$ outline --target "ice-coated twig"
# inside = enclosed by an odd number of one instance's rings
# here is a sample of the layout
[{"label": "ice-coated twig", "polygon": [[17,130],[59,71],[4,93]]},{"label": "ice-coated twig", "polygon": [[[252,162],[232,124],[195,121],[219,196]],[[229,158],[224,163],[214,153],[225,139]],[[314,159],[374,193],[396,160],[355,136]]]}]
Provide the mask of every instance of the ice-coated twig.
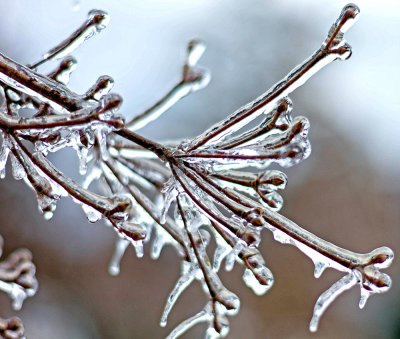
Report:
[{"label": "ice-coated twig", "polygon": [[106,12],[99,10],[93,10],[89,12],[87,20],[69,37],[58,45],[45,54],[43,56],[41,60],[35,63],[30,66],[32,68],[36,68],[48,61],[54,59],[59,59],[63,58],[74,51],[78,47],[84,42],[101,31],[106,28],[110,20],[109,16]]},{"label": "ice-coated twig", "polygon": [[0,113],[0,128],[7,129],[8,131],[15,130],[19,131],[26,130],[46,130],[55,129],[63,127],[77,126],[80,127],[97,121],[105,123],[117,128],[122,127],[124,123],[122,117],[118,116],[110,116],[110,113],[117,110],[122,102],[122,98],[118,95],[112,94],[103,97],[101,102],[99,104],[89,108],[78,110],[71,114],[63,114],[42,116],[29,118],[13,117],[6,114]]},{"label": "ice-coated twig", "polygon": [[150,108],[135,117],[125,125],[132,130],[137,130],[145,126],[152,121],[156,119],[181,99],[191,93],[201,89],[207,86],[210,80],[210,75],[209,71],[196,65],[198,61],[204,52],[206,47],[204,42],[200,40],[191,40],[188,45],[186,61],[183,68],[182,80],[169,91],[166,95]]},{"label": "ice-coated twig", "polygon": [[215,125],[206,131],[192,141],[187,149],[188,153],[206,144],[211,145],[218,141],[225,136],[245,125],[262,113],[267,112],[274,108],[277,102],[286,97],[297,88],[305,83],[308,79],[322,68],[331,62],[337,59],[343,60],[349,58],[351,54],[351,48],[343,38],[343,33],[347,31],[358,18],[359,10],[357,6],[353,4],[349,4],[343,8],[341,14],[337,20],[332,26],[327,37],[320,48],[308,59],[305,62],[294,69],[283,79],[268,90],[258,98],[236,111],[223,121]]}]

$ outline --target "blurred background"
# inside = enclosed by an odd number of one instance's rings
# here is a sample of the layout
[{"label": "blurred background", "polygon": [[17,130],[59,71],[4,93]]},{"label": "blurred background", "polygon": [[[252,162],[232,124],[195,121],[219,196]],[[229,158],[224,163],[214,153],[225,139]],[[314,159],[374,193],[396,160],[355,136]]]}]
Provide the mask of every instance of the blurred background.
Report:
[{"label": "blurred background", "polygon": [[[213,79],[207,88],[184,99],[169,112],[139,132],[157,140],[195,136],[212,124],[262,93],[318,48],[346,2],[339,1],[150,0],[144,1],[36,0],[0,1],[0,51],[21,63],[31,63],[71,33],[85,20],[87,12],[93,8],[105,9],[112,16],[109,28],[86,43],[73,54],[79,62],[70,82],[70,88],[79,93],[86,91],[100,75],[107,74],[115,79],[114,91],[122,95],[124,102],[121,112],[130,117],[141,112],[162,96],[179,80],[187,42],[195,36],[204,39],[209,47],[200,64],[212,70]],[[308,160],[287,172],[290,184],[284,193],[285,203],[282,213],[303,227],[344,248],[363,253],[386,244],[400,254],[400,104],[398,92],[400,45],[400,6],[397,0],[381,2],[360,0],[361,18],[346,34],[346,39],[353,47],[353,56],[345,62],[334,62],[291,95],[294,105],[293,115],[305,115],[311,122],[310,136],[313,152]],[[80,208],[67,199],[60,201],[53,220],[45,221],[39,213],[33,193],[23,183],[14,181],[8,171],[7,179],[0,182],[0,233],[5,237],[5,255],[18,247],[27,247],[33,252],[40,288],[36,296],[27,300],[21,312],[13,312],[8,296],[0,294],[0,316],[10,317],[16,314],[24,320],[27,338],[119,338],[163,338],[180,322],[200,310],[206,301],[197,283],[186,291],[171,313],[167,329],[158,326],[166,299],[179,274],[179,262],[173,248],[166,248],[158,261],[151,261],[146,250],[144,259],[137,259],[133,249],[129,248],[122,262],[120,275],[114,278],[108,274],[107,267],[114,248],[115,233],[101,223],[89,224]],[[387,271],[395,281],[387,294],[372,297],[364,310],[358,310],[359,292],[355,287],[337,299],[322,318],[319,331],[314,335],[307,330],[315,301],[341,275],[330,269],[318,280],[313,278],[313,263],[295,248],[274,242],[267,231],[260,249],[276,279],[273,287],[265,296],[257,297],[241,282],[242,267],[237,266],[232,273],[221,273],[224,284],[241,298],[241,311],[231,321],[231,338],[400,338],[400,269],[397,259]],[[67,152],[54,156],[54,162],[77,179],[77,156]],[[201,338],[205,327],[199,325],[184,338]]]}]

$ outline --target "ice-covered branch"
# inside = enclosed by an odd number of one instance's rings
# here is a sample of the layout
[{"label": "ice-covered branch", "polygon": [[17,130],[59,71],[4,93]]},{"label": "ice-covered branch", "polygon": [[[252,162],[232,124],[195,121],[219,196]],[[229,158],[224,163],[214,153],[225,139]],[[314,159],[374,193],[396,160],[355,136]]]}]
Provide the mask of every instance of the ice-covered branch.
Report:
[{"label": "ice-covered branch", "polygon": [[183,68],[182,80],[176,85],[161,99],[151,107],[142,113],[135,117],[125,125],[132,130],[138,130],[157,118],[174,105],[178,101],[192,92],[199,90],[207,86],[210,80],[210,75],[209,71],[196,65],[198,61],[204,52],[206,47],[204,42],[199,40],[191,40],[188,45],[186,61]]},{"label": "ice-covered branch", "polygon": [[[207,322],[206,338],[224,337],[229,331],[228,315],[234,315],[239,309],[239,298],[223,286],[218,274],[223,261],[227,270],[231,270],[236,261],[244,266],[243,281],[258,295],[268,292],[274,282],[273,276],[258,248],[262,239],[261,231],[268,228],[278,242],[294,245],[313,260],[317,279],[328,266],[346,274],[320,296],[315,306],[310,329],[315,332],[322,314],[339,294],[358,284],[361,291],[360,307],[364,306],[369,295],[386,292],[391,286],[391,278],[379,270],[390,266],[394,254],[388,247],[381,247],[366,254],[359,254],[339,247],[309,232],[278,213],[284,202],[279,191],[285,188],[288,179],[283,172],[268,167],[273,163],[286,167],[294,166],[308,157],[311,151],[308,135],[309,123],[305,117],[292,117],[293,105],[288,95],[323,67],[336,59],[347,59],[351,54],[351,49],[342,36],[358,17],[358,7],[351,4],[345,7],[320,48],[309,58],[261,96],[238,110],[191,141],[159,143],[134,132],[158,117],[184,96],[205,86],[209,80],[209,72],[196,65],[205,47],[201,41],[193,40],[189,45],[181,80],[165,97],[126,124],[117,112],[123,98],[110,93],[114,80],[104,75],[83,94],[74,93],[66,86],[77,61],[68,54],[81,43],[105,27],[109,19],[103,11],[91,11],[87,20],[77,31],[31,66],[21,65],[0,54],[0,85],[3,102],[0,108],[0,132],[2,139],[0,154],[0,176],[4,178],[7,159],[11,161],[14,178],[24,180],[35,191],[40,209],[47,219],[51,217],[60,196],[69,196],[81,206],[91,222],[104,218],[118,233],[116,250],[110,265],[110,274],[118,274],[120,261],[129,243],[135,247],[138,258],[143,256],[143,244],[151,241],[150,256],[156,260],[167,243],[175,247],[181,261],[181,274],[169,296],[161,320],[161,325],[165,327],[169,313],[183,291],[195,280],[200,281],[208,301],[199,313],[183,322],[168,336],[174,339],[198,322]],[[47,159],[47,154],[71,146],[80,158],[80,173],[85,175],[82,186],[64,174]],[[56,69],[47,75],[39,74],[36,69],[43,63],[62,58]],[[21,117],[20,108],[29,108],[34,111],[32,117]],[[98,184],[104,193],[93,193],[88,187]],[[211,259],[209,244],[212,235],[215,242],[215,250]],[[265,115],[258,124],[248,124],[261,114]],[[12,278],[16,272],[3,271],[3,275]],[[8,291],[10,284],[4,283],[2,289]],[[8,325],[0,323],[0,331]]]},{"label": "ice-covered branch", "polygon": [[358,18],[359,10],[357,6],[352,3],[344,7],[338,19],[332,26],[325,41],[319,49],[308,59],[305,62],[294,69],[283,79],[272,87],[259,97],[238,110],[220,123],[216,124],[191,142],[187,150],[192,151],[204,145],[211,146],[226,136],[237,130],[251,121],[264,112],[268,112],[276,106],[276,102],[286,97],[297,88],[302,85],[313,75],[332,61],[339,59],[343,60],[349,58],[351,54],[351,48],[346,42],[343,37],[343,33],[347,31]]},{"label": "ice-covered branch", "polygon": [[51,60],[64,58],[66,56],[71,53],[84,42],[93,36],[97,34],[107,27],[110,20],[109,16],[106,12],[99,10],[93,10],[89,12],[87,20],[69,37],[43,55],[42,59],[34,64],[30,65],[30,68],[37,68],[44,63]]}]

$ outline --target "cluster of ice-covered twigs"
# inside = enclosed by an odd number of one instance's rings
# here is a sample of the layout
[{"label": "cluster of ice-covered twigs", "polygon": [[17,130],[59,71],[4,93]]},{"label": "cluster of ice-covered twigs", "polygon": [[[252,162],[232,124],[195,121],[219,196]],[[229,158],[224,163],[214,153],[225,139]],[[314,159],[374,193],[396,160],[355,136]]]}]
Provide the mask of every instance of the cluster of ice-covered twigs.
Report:
[{"label": "cluster of ice-covered twigs", "polygon": [[[176,327],[168,337],[175,338],[199,321],[208,323],[206,338],[225,336],[229,330],[228,316],[236,314],[240,303],[238,297],[223,285],[218,275],[222,262],[229,271],[236,261],[244,265],[243,281],[258,295],[265,293],[273,285],[273,277],[258,249],[263,229],[271,230],[276,241],[294,245],[314,261],[316,278],[328,267],[344,272],[344,276],[318,298],[309,329],[316,331],[320,316],[338,295],[355,285],[359,285],[361,292],[360,308],[364,306],[369,295],[387,291],[392,280],[379,269],[389,267],[394,255],[388,247],[382,247],[365,254],[358,254],[338,247],[310,233],[278,213],[283,201],[278,191],[286,186],[286,176],[281,171],[267,169],[271,162],[287,167],[297,164],[310,154],[310,145],[307,139],[309,124],[305,117],[291,117],[292,105],[288,95],[324,66],[337,59],[347,59],[351,54],[351,48],[343,38],[343,34],[357,18],[359,11],[355,5],[346,5],[321,47],[308,59],[268,91],[194,139],[175,143],[160,144],[141,136],[135,132],[162,114],[181,98],[207,85],[210,73],[196,65],[205,47],[199,40],[190,42],[181,80],[166,96],[146,111],[126,123],[121,115],[116,113],[122,101],[120,96],[109,93],[114,80],[104,75],[82,96],[66,88],[71,73],[77,62],[69,55],[79,44],[102,30],[110,19],[103,11],[91,11],[87,20],[73,35],[44,55],[40,61],[32,65],[23,66],[0,54],[0,79],[3,99],[0,114],[0,128],[3,140],[0,156],[0,176],[4,177],[7,158],[11,159],[13,176],[23,180],[36,192],[39,208],[47,219],[51,217],[61,196],[68,196],[81,206],[91,223],[104,218],[120,236],[110,267],[110,274],[119,273],[119,262],[128,244],[133,244],[139,257],[143,255],[143,242],[151,242],[151,257],[157,259],[166,243],[174,246],[181,258],[181,274],[167,301],[160,325],[165,326],[169,312],[184,289],[196,280],[201,282],[208,300],[202,310]],[[80,173],[86,177],[81,186],[62,173],[48,160],[47,155],[66,147],[75,149],[80,160]],[[52,73],[44,75],[37,72],[42,64],[59,59],[59,65]],[[207,246],[212,238],[217,245],[212,259],[207,256]],[[89,191],[90,184],[100,184],[104,191],[104,196]],[[28,117],[22,117],[20,112],[32,112]]]},{"label": "cluster of ice-covered twigs", "polygon": [[[32,262],[32,256],[30,251],[26,249],[18,249],[13,252],[4,260],[0,262],[0,290],[8,294],[12,300],[12,305],[15,310],[20,310],[24,300],[28,297],[33,296],[36,292],[38,285],[35,275],[36,270],[35,266]],[[24,338],[24,328],[20,319],[16,317],[8,319],[0,319],[0,337],[10,339]],[[3,246],[3,239],[0,235],[0,255],[1,257]]]}]

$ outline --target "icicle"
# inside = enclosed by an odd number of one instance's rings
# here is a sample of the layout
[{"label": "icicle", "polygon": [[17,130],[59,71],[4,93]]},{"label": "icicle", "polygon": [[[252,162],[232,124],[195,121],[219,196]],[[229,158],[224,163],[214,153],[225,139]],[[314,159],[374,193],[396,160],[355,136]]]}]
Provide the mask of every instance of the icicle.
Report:
[{"label": "icicle", "polygon": [[197,268],[192,264],[186,261],[182,261],[181,274],[179,278],[169,296],[162,315],[160,323],[160,326],[165,327],[167,324],[167,319],[170,312],[175,303],[183,291],[192,283],[195,278],[195,271],[199,268]]},{"label": "icicle", "polygon": [[161,227],[155,227],[155,232],[154,239],[151,246],[150,252],[150,256],[153,260],[157,260],[159,257],[162,250],[164,246],[168,244],[172,244],[175,245],[176,241]]},{"label": "icicle", "polygon": [[325,263],[327,262],[318,261],[314,261],[315,268],[314,272],[314,276],[315,278],[319,278],[325,270],[328,266],[329,268],[329,264]]},{"label": "icicle", "polygon": [[3,141],[0,152],[0,178],[3,179],[5,178],[6,172],[6,165],[9,153],[10,153],[9,142],[7,141],[8,139],[8,137],[3,135]]},{"label": "icicle", "polygon": [[142,258],[144,255],[143,240],[139,240],[137,241],[133,241],[132,243],[135,249],[137,257],[140,258]]},{"label": "icicle", "polygon": [[[184,193],[180,193],[179,197],[181,204],[187,223],[188,231],[192,233],[196,233],[201,226],[209,223],[209,221],[198,209],[193,203],[189,197]],[[181,215],[176,207],[175,214],[175,221],[181,221]]]},{"label": "icicle", "polygon": [[108,270],[110,275],[117,276],[120,272],[120,262],[130,242],[127,240],[119,238],[116,242],[115,250],[109,265],[109,269]]},{"label": "icicle", "polygon": [[89,150],[87,148],[81,147],[77,153],[79,161],[79,172],[81,175],[85,175],[87,172],[87,167]]},{"label": "icicle", "polygon": [[83,180],[82,187],[87,190],[91,183],[99,179],[102,173],[101,169],[100,168],[96,166],[92,166],[90,171],[85,176]]},{"label": "icicle", "polygon": [[331,267],[337,270],[345,272],[349,272],[349,270],[332,260],[321,254],[309,247],[295,240],[289,236],[285,233],[277,229],[272,228],[273,235],[275,240],[281,243],[286,244],[294,245],[295,246],[312,260],[314,264],[314,274],[315,278],[319,278],[321,276],[325,269]]},{"label": "icicle", "polygon": [[48,196],[52,193],[42,194],[37,192],[37,198],[39,210],[41,211],[45,220],[50,220],[53,216],[53,214],[56,208],[56,204],[59,197],[57,196],[52,196],[54,197]]},{"label": "icicle", "polygon": [[316,303],[314,309],[313,316],[310,323],[310,328],[309,326],[311,332],[316,332],[320,318],[330,304],[342,293],[356,285],[358,280],[354,274],[350,273],[342,278],[331,286],[328,290],[321,294]]},{"label": "icicle", "polygon": [[13,155],[11,155],[12,173],[13,176],[15,180],[20,180],[26,177],[26,173],[23,167],[17,158]]},{"label": "icicle", "polygon": [[366,303],[369,298],[373,293],[374,292],[369,291],[364,288],[361,288],[361,295],[359,304],[359,308],[362,309],[365,307]]},{"label": "icicle", "polygon": [[161,214],[161,222],[162,224],[166,222],[166,218],[170,207],[173,201],[175,201],[178,194],[177,183],[175,179],[176,178],[171,177],[164,185],[163,190],[162,188],[162,193],[164,193],[164,205]]},{"label": "icicle", "polygon": [[100,153],[101,157],[104,161],[106,161],[110,159],[110,155],[107,148],[107,141],[106,137],[110,131],[109,127],[104,126],[102,127],[96,128],[95,133],[99,146]]},{"label": "icicle", "polygon": [[95,137],[92,131],[88,129],[84,131],[74,131],[72,137],[71,135],[71,140],[72,146],[76,152],[79,160],[79,173],[82,175],[86,175],[88,167],[88,163],[93,157],[90,151],[95,142]]}]

